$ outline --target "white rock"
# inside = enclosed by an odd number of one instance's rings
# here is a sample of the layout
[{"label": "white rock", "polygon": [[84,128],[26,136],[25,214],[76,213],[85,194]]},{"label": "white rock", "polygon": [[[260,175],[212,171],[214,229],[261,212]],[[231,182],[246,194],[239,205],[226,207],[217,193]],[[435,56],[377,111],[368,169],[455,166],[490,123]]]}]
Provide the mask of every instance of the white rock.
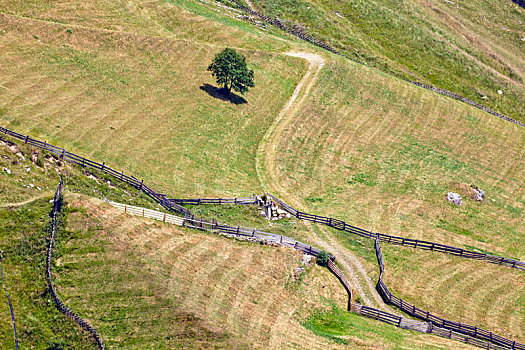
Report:
[{"label": "white rock", "polygon": [[474,200],[481,201],[485,198],[485,194],[483,190],[479,189],[472,188],[475,193],[475,195],[473,197]]},{"label": "white rock", "polygon": [[34,188],[35,187],[34,184],[30,183],[32,184],[29,184],[29,187]]},{"label": "white rock", "polygon": [[37,186],[36,188],[40,191],[41,191],[41,188]]},{"label": "white rock", "polygon": [[307,254],[303,254],[302,260],[302,264],[308,266],[310,264],[312,257],[312,256]]},{"label": "white rock", "polygon": [[5,167],[3,169],[7,174],[11,174],[11,170]]},{"label": "white rock", "polygon": [[497,93],[501,95],[502,93],[503,95],[503,91],[502,90],[498,90]]},{"label": "white rock", "polygon": [[460,194],[452,192],[448,192],[447,197],[448,200],[458,205],[459,207],[462,203],[462,198]]},{"label": "white rock", "polygon": [[31,170],[28,166],[25,170],[27,170],[25,171],[29,173]]}]

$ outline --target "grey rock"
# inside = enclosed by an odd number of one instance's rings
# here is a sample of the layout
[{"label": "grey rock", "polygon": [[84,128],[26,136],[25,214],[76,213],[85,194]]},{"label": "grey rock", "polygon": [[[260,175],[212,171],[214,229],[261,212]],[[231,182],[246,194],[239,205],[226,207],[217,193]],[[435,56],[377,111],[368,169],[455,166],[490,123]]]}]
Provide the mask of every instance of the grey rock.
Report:
[{"label": "grey rock", "polygon": [[450,201],[454,203],[459,206],[462,204],[462,198],[460,194],[452,192],[448,192],[447,197],[448,201]]},{"label": "grey rock", "polygon": [[481,201],[485,198],[485,194],[483,190],[479,189],[472,188],[475,193],[475,195],[473,197],[474,200]]}]

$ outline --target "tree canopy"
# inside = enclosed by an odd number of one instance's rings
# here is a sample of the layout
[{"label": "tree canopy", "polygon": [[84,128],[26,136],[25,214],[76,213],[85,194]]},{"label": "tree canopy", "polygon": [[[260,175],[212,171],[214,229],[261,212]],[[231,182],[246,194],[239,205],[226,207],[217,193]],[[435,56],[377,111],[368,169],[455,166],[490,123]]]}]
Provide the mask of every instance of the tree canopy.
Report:
[{"label": "tree canopy", "polygon": [[254,74],[253,70],[247,68],[245,56],[236,52],[234,49],[226,48],[215,56],[212,63],[209,65],[208,70],[212,72],[212,76],[215,76],[218,84],[222,85],[230,95],[232,89],[243,94],[248,91],[250,87],[254,87]]}]

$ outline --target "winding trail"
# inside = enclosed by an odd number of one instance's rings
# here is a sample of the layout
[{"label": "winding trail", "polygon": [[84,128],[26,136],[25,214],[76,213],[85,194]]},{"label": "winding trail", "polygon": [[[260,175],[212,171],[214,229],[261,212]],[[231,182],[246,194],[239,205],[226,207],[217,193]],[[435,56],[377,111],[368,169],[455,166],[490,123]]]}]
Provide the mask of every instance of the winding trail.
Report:
[{"label": "winding trail", "polygon": [[[302,52],[287,52],[286,55],[302,58],[309,62],[308,70],[295,89],[287,104],[281,111],[263,138],[258,148],[256,159],[257,176],[264,190],[277,194],[287,200],[293,207],[302,208],[302,201],[292,193],[288,193],[286,189],[281,185],[277,175],[276,158],[278,147],[285,131],[292,123],[302,105],[309,95],[325,62],[323,58],[317,54]],[[381,309],[387,309],[391,311],[384,303],[375,289],[375,285],[360,262],[356,255],[337,242],[326,228],[305,223],[309,230],[311,241],[319,247],[335,254],[345,274],[359,294],[365,304]]]},{"label": "winding trail", "polygon": [[53,196],[53,192],[49,191],[45,191],[35,196],[23,201],[14,203],[0,203],[0,208],[10,208],[22,206],[30,203],[42,198],[48,197],[52,197]]}]

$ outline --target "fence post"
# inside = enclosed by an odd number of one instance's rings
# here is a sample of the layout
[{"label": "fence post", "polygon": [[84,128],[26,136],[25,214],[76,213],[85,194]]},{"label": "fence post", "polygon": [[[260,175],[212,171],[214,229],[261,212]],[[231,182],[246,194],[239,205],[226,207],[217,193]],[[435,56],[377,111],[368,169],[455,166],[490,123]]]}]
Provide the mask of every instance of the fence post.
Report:
[{"label": "fence post", "polygon": [[166,213],[164,213],[164,216],[163,221],[166,222]]},{"label": "fence post", "polygon": [[63,149],[62,156],[62,160],[66,159],[65,158],[65,151],[66,153],[65,149]]},{"label": "fence post", "polygon": [[127,205],[125,203],[125,213],[127,213]]},{"label": "fence post", "polygon": [[47,147],[47,141],[44,142],[44,147],[42,148],[46,149]]},{"label": "fence post", "polygon": [[84,165],[85,161],[85,158],[82,157],[82,167],[85,167],[85,163]]},{"label": "fence post", "polygon": [[105,162],[103,162],[101,169],[101,171],[103,171],[105,166]]},{"label": "fence post", "polygon": [[142,178],[140,185],[139,190],[142,190],[143,184],[143,180]]},{"label": "fence post", "polygon": [[29,142],[28,141],[29,136],[26,136],[25,139],[25,143]]},{"label": "fence post", "polygon": [[143,217],[145,217],[145,208],[143,208]]}]

